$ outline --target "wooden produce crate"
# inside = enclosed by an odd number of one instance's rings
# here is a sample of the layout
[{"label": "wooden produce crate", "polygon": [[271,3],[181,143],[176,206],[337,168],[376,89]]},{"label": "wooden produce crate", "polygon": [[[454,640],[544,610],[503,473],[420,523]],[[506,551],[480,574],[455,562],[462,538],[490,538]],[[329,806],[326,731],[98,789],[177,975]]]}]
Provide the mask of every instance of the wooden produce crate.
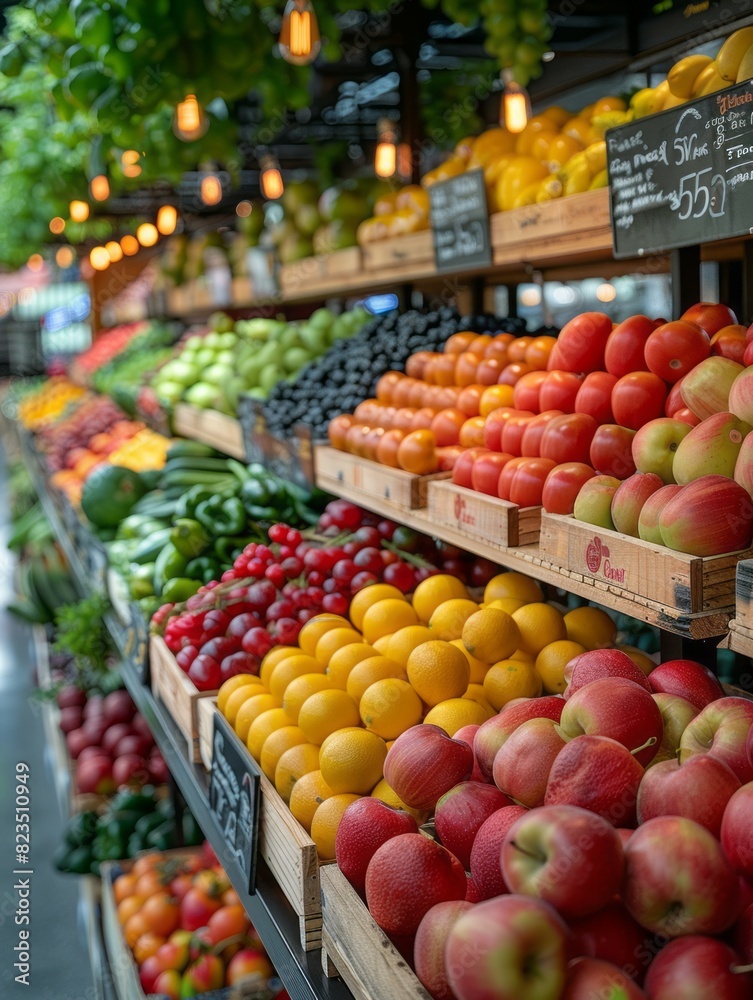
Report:
[{"label": "wooden produce crate", "polygon": [[197,716],[199,749],[200,759],[206,770],[211,770],[213,754],[213,721],[217,706],[216,698],[201,698],[197,704]]},{"label": "wooden produce crate", "polygon": [[[320,949],[322,940],[322,916],[320,886],[320,866],[316,846],[309,835],[294,817],[272,783],[262,773],[260,777],[261,811],[259,827],[259,851],[276,881],[299,919],[301,947],[307,951]],[[204,764],[211,769],[212,759],[212,727],[209,705],[216,711],[216,698],[206,699],[200,709],[202,732],[208,734],[209,746],[205,748]],[[238,752],[247,754],[248,750],[238,737],[233,736]]]},{"label": "wooden produce crate", "polygon": [[434,262],[434,252],[431,229],[364,244],[362,248],[364,271],[376,271],[401,267],[407,268],[418,263]]},{"label": "wooden produce crate", "polygon": [[348,986],[356,1000],[430,1000],[430,996],[407,963],[373,919],[366,906],[335,864],[321,868],[323,926],[322,931],[323,965],[325,975],[339,974]]},{"label": "wooden produce crate", "polygon": [[198,703],[208,698],[216,697],[218,691],[200,692],[176,662],[175,658],[160,636],[151,636],[149,651],[152,693],[161,700],[187,741],[189,756],[193,762],[200,762],[198,719]]},{"label": "wooden produce crate", "polygon": [[729,632],[721,644],[743,655],[753,656],[753,560],[744,559],[737,563],[736,574],[735,597],[735,617],[729,622]]},{"label": "wooden produce crate", "polygon": [[312,256],[293,262],[280,265],[277,274],[280,291],[285,296],[297,296],[302,294],[313,284],[326,278],[327,274],[323,256]]},{"label": "wooden produce crate", "polygon": [[732,609],[734,604],[736,566],[739,560],[751,554],[751,550],[708,557],[699,557],[679,552],[616,532],[602,529],[570,517],[543,512],[541,523],[540,550],[542,559],[580,578],[589,576],[624,594],[640,596],[674,611],[691,614]]},{"label": "wooden produce crate", "polygon": [[450,476],[449,472],[421,476],[386,466],[324,445],[315,447],[315,464],[318,484],[321,488],[346,497],[356,503],[361,502],[368,507],[370,500],[388,501],[397,510],[412,510],[426,507],[428,499],[428,484],[440,480],[447,480]]},{"label": "wooden produce crate", "polygon": [[245,460],[245,448],[241,424],[237,419],[215,410],[203,410],[180,402],[175,408],[173,423],[175,433],[184,437],[205,443],[224,453],[241,460]]},{"label": "wooden produce crate", "polygon": [[464,538],[476,539],[485,543],[492,549],[503,550],[509,548],[538,543],[542,507],[521,508],[507,501],[454,484],[449,480],[430,482],[428,488],[427,519],[439,529],[456,533]]},{"label": "wooden produce crate", "polygon": [[328,278],[348,277],[358,274],[363,268],[362,254],[360,246],[353,246],[334,251],[330,254],[324,255],[321,259],[325,274]]}]

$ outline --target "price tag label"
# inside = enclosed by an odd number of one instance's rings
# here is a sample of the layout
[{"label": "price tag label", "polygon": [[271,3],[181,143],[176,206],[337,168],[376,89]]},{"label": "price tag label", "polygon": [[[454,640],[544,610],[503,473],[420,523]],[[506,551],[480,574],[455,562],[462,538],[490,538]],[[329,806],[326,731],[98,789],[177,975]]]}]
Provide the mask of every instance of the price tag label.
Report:
[{"label": "price tag label", "polygon": [[611,210],[615,258],[630,257],[753,233],[753,80],[698,100],[608,131],[606,135],[611,196]]},{"label": "price tag label", "polygon": [[437,271],[454,271],[492,265],[492,257],[488,210],[483,170],[474,170],[431,186],[429,190],[431,223]]},{"label": "price tag label", "polygon": [[256,873],[259,837],[260,801],[260,773],[255,763],[221,714],[215,711],[214,717],[212,766],[209,784],[209,806],[223,835],[227,851],[247,877],[249,894],[255,892]]}]

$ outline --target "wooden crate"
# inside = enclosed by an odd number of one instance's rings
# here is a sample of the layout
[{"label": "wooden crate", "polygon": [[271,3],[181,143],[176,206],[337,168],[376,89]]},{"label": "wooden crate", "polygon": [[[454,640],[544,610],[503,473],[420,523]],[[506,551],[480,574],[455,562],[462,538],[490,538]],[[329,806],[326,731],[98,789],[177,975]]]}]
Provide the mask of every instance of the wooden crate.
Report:
[{"label": "wooden crate", "polygon": [[491,549],[503,549],[533,544],[538,542],[542,507],[521,508],[509,502],[454,484],[448,479],[429,483],[428,489],[427,518],[439,529],[444,529],[487,543]]},{"label": "wooden crate", "polygon": [[[308,834],[295,818],[270,781],[261,773],[260,780],[261,796],[260,837],[259,850],[270,871],[299,919],[301,947],[305,950],[315,950],[321,947],[322,916],[320,886],[320,868],[316,846]],[[239,753],[248,753],[240,738],[234,737]],[[202,711],[208,713],[208,709],[202,705]]]},{"label": "wooden crate", "polygon": [[321,869],[323,924],[322,928],[323,966],[325,974],[331,975],[335,970],[343,979],[357,1000],[430,1000],[429,995],[404,959],[372,918],[366,906],[335,864]]},{"label": "wooden crate", "polygon": [[215,410],[203,410],[180,402],[175,408],[173,423],[175,433],[184,437],[202,442],[238,459],[245,460],[245,446],[240,422],[234,418]]},{"label": "wooden crate", "polygon": [[321,258],[325,274],[328,278],[348,277],[359,273],[363,266],[361,250],[359,246],[353,246],[334,251]]},{"label": "wooden crate", "polygon": [[197,704],[198,737],[200,758],[206,770],[210,770],[213,757],[213,721],[217,706],[216,698],[201,698]]},{"label": "wooden crate", "polygon": [[434,252],[431,229],[413,233],[365,244],[362,248],[364,270],[371,271],[393,268],[397,266],[408,267],[416,263],[434,261]]},{"label": "wooden crate", "polygon": [[491,241],[493,250],[503,250],[509,247],[539,240],[548,237],[559,237],[576,232],[601,229],[610,226],[609,189],[600,189],[494,214],[490,218]]},{"label": "wooden crate", "polygon": [[284,296],[296,296],[304,293],[311,284],[326,278],[327,274],[323,256],[312,256],[293,262],[280,265],[277,276],[280,290]]},{"label": "wooden crate", "polygon": [[602,529],[570,517],[543,512],[541,523],[540,550],[542,559],[579,577],[588,576],[607,584],[616,591],[646,598],[669,609],[691,614],[733,608],[734,604],[736,566],[740,559],[751,554],[751,550],[702,558],[679,552],[616,532]]},{"label": "wooden crate", "polygon": [[349,498],[356,500],[360,497],[367,507],[369,499],[387,500],[397,510],[412,510],[426,507],[429,483],[449,478],[451,473],[442,473],[420,476],[379,464],[324,445],[315,447],[315,463],[318,485],[336,494],[344,487],[348,488]]},{"label": "wooden crate", "polygon": [[753,630],[753,560],[741,560],[736,566],[736,584],[735,591],[736,605],[735,622],[739,628]]},{"label": "wooden crate", "polygon": [[150,657],[151,685],[153,694],[160,699],[168,710],[174,721],[187,740],[189,756],[193,762],[200,762],[198,720],[198,703],[202,700],[216,696],[218,691],[202,692],[198,691],[193,683],[178,665],[174,657],[160,636],[151,636],[150,641]]}]

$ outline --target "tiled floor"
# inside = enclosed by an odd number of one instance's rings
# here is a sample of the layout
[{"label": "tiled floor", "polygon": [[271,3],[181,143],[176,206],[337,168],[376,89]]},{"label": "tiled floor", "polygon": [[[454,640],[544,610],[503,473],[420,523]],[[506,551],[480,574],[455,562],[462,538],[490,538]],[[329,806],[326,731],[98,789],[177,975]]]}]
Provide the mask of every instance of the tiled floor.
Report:
[{"label": "tiled floor", "polygon": [[[51,857],[60,842],[62,823],[51,774],[46,763],[42,722],[34,696],[34,671],[30,629],[4,610],[13,593],[12,564],[4,545],[8,532],[4,464],[0,454],[0,999],[5,1000],[92,1000],[95,996],[79,910],[79,881],[76,876],[59,874],[52,868]],[[31,833],[30,982],[28,987],[13,981],[19,970],[13,968],[19,928],[14,921],[17,895],[14,889],[14,824],[15,764],[23,760],[30,767]]]}]

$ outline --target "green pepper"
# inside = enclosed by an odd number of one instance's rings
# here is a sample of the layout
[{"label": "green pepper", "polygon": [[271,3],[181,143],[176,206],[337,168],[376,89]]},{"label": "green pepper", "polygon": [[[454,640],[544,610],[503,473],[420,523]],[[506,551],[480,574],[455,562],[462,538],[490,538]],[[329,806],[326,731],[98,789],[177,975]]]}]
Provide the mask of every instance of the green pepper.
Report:
[{"label": "green pepper", "polygon": [[67,866],[62,870],[77,874],[86,874],[90,872],[91,867],[94,857],[92,848],[85,846],[81,846],[70,851],[65,861]]},{"label": "green pepper", "polygon": [[165,817],[160,813],[155,811],[141,817],[136,824],[135,829],[135,833],[144,839],[151,831],[165,822]]},{"label": "green pepper", "polygon": [[182,576],[189,559],[178,551],[170,541],[161,551],[155,562],[154,583],[154,590],[157,595],[161,594],[163,588],[169,579]]},{"label": "green pepper", "polygon": [[219,579],[222,572],[218,561],[211,556],[204,555],[191,560],[186,567],[186,573],[188,577],[201,580],[205,585],[211,581]]},{"label": "green pepper", "polygon": [[141,539],[165,526],[162,522],[148,515],[140,514],[132,514],[125,518],[118,527],[117,535],[118,539]]},{"label": "green pepper", "polygon": [[110,832],[106,829],[98,832],[91,849],[91,857],[98,861],[113,861],[125,857],[128,838],[124,833],[114,830]]},{"label": "green pepper", "polygon": [[197,505],[201,502],[212,498],[216,495],[216,491],[211,488],[201,484],[196,484],[189,489],[178,501],[175,507],[175,518],[182,518],[187,517],[192,519],[195,515]]},{"label": "green pepper", "polygon": [[211,499],[202,501],[196,508],[196,519],[214,535],[237,535],[246,527],[246,512],[243,504],[238,497],[229,497],[224,499],[218,495]]},{"label": "green pepper", "polygon": [[131,564],[133,568],[129,575],[128,586],[130,595],[133,600],[137,600],[154,595],[154,585],[155,563],[148,563],[143,565]]},{"label": "green pepper", "polygon": [[266,507],[248,504],[245,509],[248,517],[257,522],[266,521],[276,521],[280,519],[279,514],[279,508],[271,506]]},{"label": "green pepper", "polygon": [[[179,518],[174,522],[170,536],[170,540],[177,551],[191,560],[199,556],[207,549],[210,542],[210,537],[204,529],[203,523],[198,520],[186,518]],[[203,501],[203,503],[211,503],[211,501]]]},{"label": "green pepper", "polygon": [[258,475],[248,480],[242,485],[240,492],[240,498],[247,510],[251,506],[270,506],[276,493],[273,482],[265,475]]},{"label": "green pepper", "polygon": [[175,825],[173,819],[169,819],[164,821],[161,825],[149,832],[145,838],[147,846],[159,850],[167,850],[176,846],[176,838]]},{"label": "green pepper", "polygon": [[[137,811],[143,814],[149,813],[154,809],[155,805],[153,795],[147,794],[144,790],[140,793],[134,792],[125,789],[116,795],[111,802],[111,810]],[[145,789],[151,788],[153,786],[145,786]]]},{"label": "green pepper", "polygon": [[162,590],[161,598],[164,603],[182,603],[197,593],[202,584],[203,580],[186,577],[174,577],[166,582]]},{"label": "green pepper", "polygon": [[71,847],[79,847],[89,843],[93,840],[97,830],[98,814],[90,810],[73,815],[68,823],[65,829],[64,835],[66,843]]},{"label": "green pepper", "polygon": [[103,827],[108,836],[115,838],[123,836],[127,839],[135,830],[138,822],[142,817],[142,812],[135,810],[123,810],[125,809],[109,813],[103,818],[104,822]]}]

